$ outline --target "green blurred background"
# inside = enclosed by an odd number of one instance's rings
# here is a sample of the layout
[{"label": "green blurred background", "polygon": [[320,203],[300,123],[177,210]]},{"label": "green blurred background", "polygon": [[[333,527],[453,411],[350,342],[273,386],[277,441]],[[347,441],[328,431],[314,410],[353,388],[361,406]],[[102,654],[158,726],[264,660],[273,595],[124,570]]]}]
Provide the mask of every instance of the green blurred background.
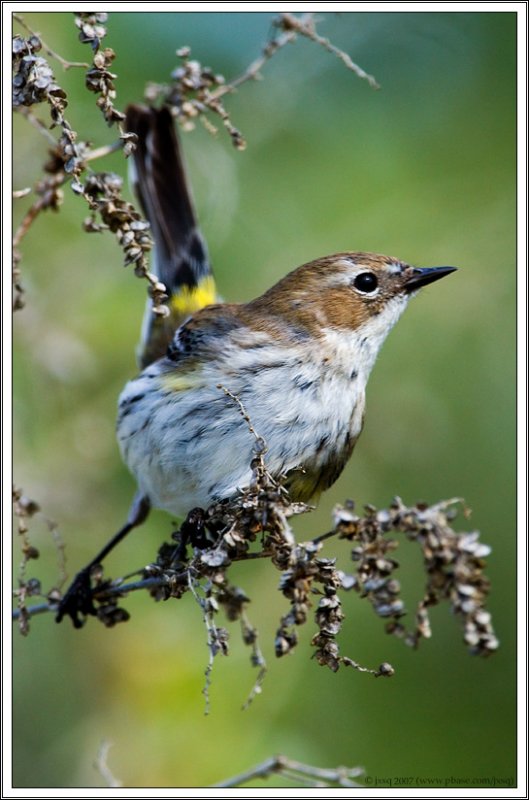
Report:
[{"label": "green blurred background", "polygon": [[[277,590],[278,573],[268,564],[238,566],[232,577],[255,599],[249,610],[270,667],[262,694],[247,711],[240,711],[255,678],[237,626],[231,626],[231,654],[214,664],[210,716],[204,716],[203,677],[209,654],[200,610],[191,597],[158,606],[141,592],[124,602],[132,621],[109,631],[92,619],[81,632],[55,623],[50,615],[33,619],[28,639],[14,634],[14,770],[16,786],[68,787],[105,785],[93,765],[101,741],[113,741],[109,765],[126,786],[201,786],[220,781],[278,752],[320,766],[363,765],[374,782],[409,777],[437,786],[450,779],[467,788],[485,779],[512,786],[515,775],[515,114],[516,20],[515,13],[328,13],[319,28],[382,84],[377,93],[314,43],[300,41],[280,52],[263,70],[263,81],[247,84],[225,104],[249,143],[245,153],[236,152],[223,129],[214,139],[201,127],[183,137],[197,204],[222,296],[233,301],[254,297],[295,266],[320,255],[350,249],[388,253],[418,265],[458,265],[461,271],[416,298],[384,347],[368,387],[366,427],[348,469],[312,515],[297,521],[301,539],[329,529],[332,506],[348,497],[384,506],[398,493],[408,502],[463,496],[474,511],[470,522],[494,548],[487,570],[492,582],[490,603],[502,649],[490,660],[473,659],[466,651],[459,622],[444,605],[432,613],[434,636],[415,652],[383,633],[383,622],[355,595],[346,595],[341,652],[371,667],[390,660],[397,672],[392,680],[377,680],[344,668],[335,675],[310,660],[313,623],[307,623],[295,654],[277,661],[273,654],[274,632],[287,604]],[[65,541],[70,575],[90,558],[124,520],[134,486],[118,455],[114,437],[115,401],[124,382],[135,372],[134,352],[145,295],[145,285],[122,267],[121,253],[112,236],[81,233],[87,207],[67,189],[62,211],[39,217],[22,246],[27,305],[14,319],[14,478],[58,525]],[[117,107],[141,98],[146,80],[165,81],[177,62],[174,50],[187,43],[195,57],[231,79],[257,56],[270,31],[272,15],[259,13],[111,13],[105,43],[116,51]],[[113,141],[78,70],[65,71],[52,64],[71,101],[66,115],[81,137],[98,145]],[[108,560],[109,575],[121,575],[149,561],[171,530],[169,517],[158,512]],[[88,60],[89,47],[79,44],[71,13],[27,13],[25,19],[53,49],[71,60]],[[34,184],[46,155],[46,141],[18,115],[14,122],[15,189]],[[34,521],[31,536],[43,555],[31,568],[49,589],[57,578],[56,553],[44,522]],[[424,584],[418,552],[403,544],[401,575],[410,611]],[[323,550],[347,567],[347,547],[332,543]],[[119,153],[95,166],[125,173]],[[17,200],[14,219],[19,221],[31,200]]]}]

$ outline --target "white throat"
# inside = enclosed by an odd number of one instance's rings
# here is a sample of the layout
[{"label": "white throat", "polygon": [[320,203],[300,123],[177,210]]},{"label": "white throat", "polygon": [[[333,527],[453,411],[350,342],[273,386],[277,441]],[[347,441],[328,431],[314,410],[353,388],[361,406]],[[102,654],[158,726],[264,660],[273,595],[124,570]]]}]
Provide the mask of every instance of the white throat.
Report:
[{"label": "white throat", "polygon": [[342,368],[349,376],[354,369],[359,380],[365,386],[382,345],[390,331],[405,310],[409,297],[405,295],[398,295],[391,299],[380,313],[371,317],[359,328],[355,330],[346,330],[335,328],[325,328],[323,332],[325,342],[333,353],[333,363],[336,368]]}]

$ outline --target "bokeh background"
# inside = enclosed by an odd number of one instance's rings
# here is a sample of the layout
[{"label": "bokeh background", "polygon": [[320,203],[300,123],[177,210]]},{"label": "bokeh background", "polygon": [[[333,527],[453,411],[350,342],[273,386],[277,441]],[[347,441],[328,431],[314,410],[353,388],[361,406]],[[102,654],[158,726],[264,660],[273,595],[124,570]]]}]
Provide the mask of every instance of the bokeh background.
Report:
[{"label": "bokeh background", "polygon": [[[355,595],[346,596],[341,651],[369,667],[389,660],[397,670],[393,680],[377,680],[344,668],[335,675],[310,660],[313,625],[308,622],[294,654],[279,661],[273,655],[274,632],[287,604],[277,590],[278,574],[269,564],[239,566],[233,576],[254,600],[249,610],[270,668],[261,694],[247,711],[240,711],[256,676],[236,626],[231,626],[231,655],[216,660],[211,687],[211,713],[205,717],[203,690],[208,653],[200,609],[191,597],[159,605],[141,592],[126,600],[132,621],[109,631],[92,619],[81,632],[48,616],[34,618],[28,638],[14,634],[14,773],[16,786],[69,787],[105,785],[93,764],[102,740],[113,741],[108,764],[127,787],[203,786],[226,778],[278,752],[319,766],[362,765],[373,782],[411,778],[415,785],[512,786],[515,778],[515,108],[516,14],[512,13],[328,13],[319,29],[380,81],[376,92],[320,47],[303,40],[283,50],[263,69],[263,81],[246,84],[226,102],[233,120],[249,141],[245,153],[235,151],[224,129],[214,138],[201,127],[183,137],[196,201],[222,296],[241,301],[257,295],[296,265],[320,255],[352,248],[388,253],[418,265],[458,265],[459,273],[420,293],[387,341],[368,387],[366,427],[348,469],[312,515],[297,521],[301,539],[329,529],[332,506],[349,498],[384,506],[398,493],[408,502],[464,496],[474,514],[460,529],[477,528],[493,549],[487,570],[493,585],[489,603],[502,647],[489,661],[473,658],[465,649],[459,622],[444,605],[432,613],[434,636],[415,652],[383,633],[383,622]],[[67,189],[62,211],[40,216],[22,245],[26,306],[14,319],[14,479],[60,527],[72,575],[123,522],[134,488],[113,439],[116,399],[124,382],[135,372],[134,353],[146,287],[122,266],[121,252],[111,235],[84,235],[85,204]],[[175,49],[189,44],[195,57],[232,79],[257,56],[270,31],[272,15],[260,13],[149,13],[111,13],[105,43],[116,51],[117,107],[141,98],[146,80],[164,82],[177,63]],[[69,96],[68,118],[81,137],[99,145],[113,140],[84,85],[82,69],[65,72],[55,61],[55,74]],[[158,512],[108,560],[109,573],[117,576],[148,562],[172,529],[168,517]],[[34,185],[46,156],[47,142],[24,119],[14,117],[14,188]],[[88,60],[89,47],[79,44],[71,13],[27,13],[25,19],[55,51],[72,60]],[[35,519],[30,536],[43,555],[31,568],[48,590],[57,579],[56,551],[44,521]],[[410,610],[424,586],[419,553],[403,544],[401,576]],[[119,153],[96,166],[126,174]],[[332,543],[324,550],[347,566],[347,547]],[[15,222],[20,219],[31,200],[16,201]],[[20,559],[15,541],[15,574]]]}]

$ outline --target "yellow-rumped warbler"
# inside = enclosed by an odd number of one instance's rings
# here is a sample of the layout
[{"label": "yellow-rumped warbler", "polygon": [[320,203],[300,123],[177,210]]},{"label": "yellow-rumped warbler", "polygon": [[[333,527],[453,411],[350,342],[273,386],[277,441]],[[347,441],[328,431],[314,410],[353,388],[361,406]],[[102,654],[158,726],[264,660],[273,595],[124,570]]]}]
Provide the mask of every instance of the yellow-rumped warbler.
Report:
[{"label": "yellow-rumped warbler", "polygon": [[[243,404],[254,428],[266,443],[266,466],[273,477],[282,477],[293,501],[313,501],[339,477],[362,430],[367,380],[383,341],[404,310],[411,296],[421,287],[453,272],[455,267],[416,268],[390,257],[362,252],[346,252],[320,258],[295,269],[258,299],[244,304],[218,304],[205,244],[198,230],[170,110],[131,106],[127,112],[127,130],[138,135],[132,182],[151,227],[155,245],[153,271],[168,290],[170,314],[167,318],[154,317],[147,308],[139,357],[142,372],[125,386],[119,400],[117,432],[122,457],[137,480],[138,492],[127,524],[89,566],[99,562],[125,533],[144,519],[151,505],[181,517],[195,507],[206,508],[215,501],[231,497],[249,484],[255,440],[233,401],[234,396]],[[68,613],[79,626],[77,611],[87,612],[75,583],[60,607],[58,619]]]}]

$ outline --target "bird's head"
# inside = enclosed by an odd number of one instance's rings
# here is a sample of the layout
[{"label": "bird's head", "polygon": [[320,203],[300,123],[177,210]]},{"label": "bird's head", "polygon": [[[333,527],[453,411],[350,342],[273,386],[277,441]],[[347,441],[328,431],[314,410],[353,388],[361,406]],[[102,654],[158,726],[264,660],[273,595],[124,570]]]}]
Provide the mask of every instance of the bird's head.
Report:
[{"label": "bird's head", "polygon": [[364,252],[345,252],[321,258],[303,265],[286,276],[254,303],[269,312],[277,314],[306,329],[317,338],[319,331],[330,329],[357,332],[379,339],[384,338],[406,307],[408,300],[422,287],[456,271],[455,267],[447,266],[428,268],[413,267],[396,258]]}]

